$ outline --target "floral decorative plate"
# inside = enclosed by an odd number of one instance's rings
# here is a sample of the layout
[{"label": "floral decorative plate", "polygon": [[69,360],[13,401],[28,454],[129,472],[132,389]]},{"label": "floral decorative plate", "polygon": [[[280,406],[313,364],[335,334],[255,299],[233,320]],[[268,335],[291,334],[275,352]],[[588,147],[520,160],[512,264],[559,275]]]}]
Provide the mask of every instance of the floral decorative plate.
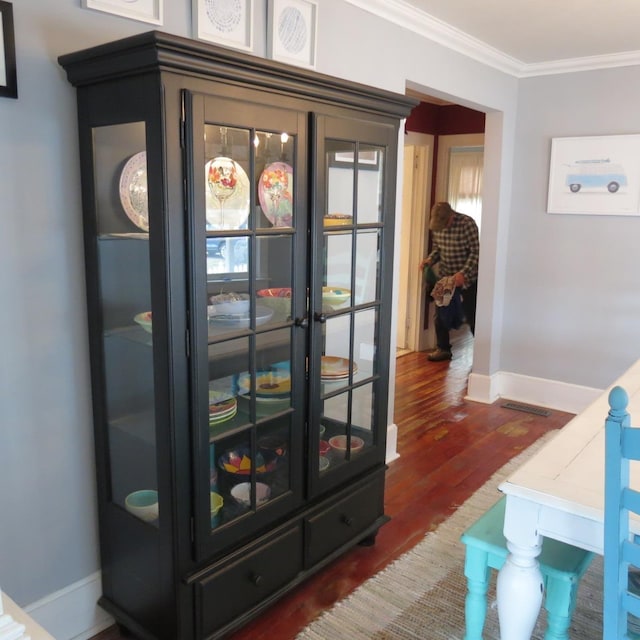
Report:
[{"label": "floral decorative plate", "polygon": [[275,162],[266,166],[260,177],[258,188],[258,196],[261,207],[268,220],[276,227],[292,227],[293,195],[293,168],[285,162]]},{"label": "floral decorative plate", "polygon": [[121,203],[126,214],[133,224],[144,231],[149,232],[148,207],[147,174],[146,151],[141,151],[130,158],[125,164],[121,173],[119,184],[119,194]]},{"label": "floral decorative plate", "polygon": [[206,197],[206,222],[213,229],[238,229],[243,227],[249,215],[250,199],[250,188],[248,176],[240,164],[231,158],[220,156],[208,161],[205,165]]}]

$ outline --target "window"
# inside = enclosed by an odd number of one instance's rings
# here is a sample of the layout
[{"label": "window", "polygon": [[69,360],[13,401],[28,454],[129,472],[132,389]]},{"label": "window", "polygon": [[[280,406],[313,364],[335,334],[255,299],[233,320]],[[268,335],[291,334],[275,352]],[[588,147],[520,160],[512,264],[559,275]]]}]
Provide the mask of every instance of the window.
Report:
[{"label": "window", "polygon": [[449,158],[449,172],[447,200],[455,210],[473,217],[479,229],[481,224],[483,163],[484,148],[479,146],[471,147],[451,147]]}]

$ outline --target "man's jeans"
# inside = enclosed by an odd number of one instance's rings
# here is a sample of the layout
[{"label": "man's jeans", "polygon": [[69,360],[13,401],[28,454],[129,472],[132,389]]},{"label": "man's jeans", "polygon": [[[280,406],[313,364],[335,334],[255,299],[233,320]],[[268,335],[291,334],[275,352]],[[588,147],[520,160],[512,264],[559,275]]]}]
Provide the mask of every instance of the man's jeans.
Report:
[{"label": "man's jeans", "polygon": [[[470,328],[472,335],[475,331],[475,321],[477,297],[477,282],[474,282],[470,287],[462,290],[462,304],[465,314],[466,321]],[[449,329],[443,326],[436,314],[435,325],[436,338],[438,350],[446,351],[451,351],[451,346],[449,336]]]}]

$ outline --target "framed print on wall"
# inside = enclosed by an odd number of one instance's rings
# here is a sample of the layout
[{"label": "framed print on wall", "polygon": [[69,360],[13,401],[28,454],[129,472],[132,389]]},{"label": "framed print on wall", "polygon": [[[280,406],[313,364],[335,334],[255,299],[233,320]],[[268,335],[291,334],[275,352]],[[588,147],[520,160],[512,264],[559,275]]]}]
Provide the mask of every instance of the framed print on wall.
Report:
[{"label": "framed print on wall", "polygon": [[640,134],[623,135],[552,138],[547,213],[606,215],[638,215],[640,211]]},{"label": "framed print on wall", "polygon": [[82,0],[82,7],[108,13],[149,23],[159,25],[163,25],[163,0]]},{"label": "framed print on wall", "polygon": [[0,0],[0,97],[17,98],[17,74],[15,50],[15,40],[13,19],[12,4],[3,0]]},{"label": "framed print on wall", "polygon": [[192,0],[193,33],[196,38],[243,50],[253,51],[253,32],[254,0]]},{"label": "framed print on wall", "polygon": [[317,0],[269,0],[268,7],[268,29],[267,36],[269,57],[275,60],[315,69],[316,61],[317,39]]}]

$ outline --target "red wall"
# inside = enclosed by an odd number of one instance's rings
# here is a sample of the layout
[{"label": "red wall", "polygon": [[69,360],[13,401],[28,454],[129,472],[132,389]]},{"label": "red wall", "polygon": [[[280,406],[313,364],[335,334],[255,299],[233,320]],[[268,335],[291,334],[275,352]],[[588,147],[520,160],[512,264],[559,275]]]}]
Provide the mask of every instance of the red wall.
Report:
[{"label": "red wall", "polygon": [[431,134],[435,136],[474,133],[484,133],[485,127],[485,114],[459,105],[446,105],[442,106],[428,103],[419,103],[412,111],[406,121],[405,131]]}]

